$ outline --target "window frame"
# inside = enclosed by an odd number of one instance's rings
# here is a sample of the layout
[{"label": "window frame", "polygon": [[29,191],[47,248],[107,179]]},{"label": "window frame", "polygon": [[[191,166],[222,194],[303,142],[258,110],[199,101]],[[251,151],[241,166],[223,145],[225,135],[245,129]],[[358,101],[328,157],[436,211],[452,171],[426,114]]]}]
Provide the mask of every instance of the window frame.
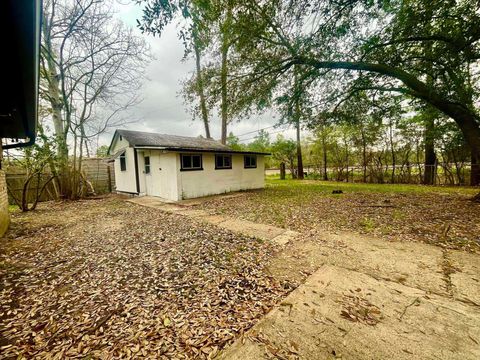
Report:
[{"label": "window frame", "polygon": [[127,170],[126,157],[126,151],[123,151],[119,156],[120,165],[120,169],[121,171],[125,171]]},{"label": "window frame", "polygon": [[[145,174],[149,174],[151,173],[151,169],[150,156],[148,155],[149,156],[144,156],[144,172]],[[148,158],[148,162],[147,164],[147,160]]]},{"label": "window frame", "polygon": [[[257,168],[257,155],[253,155],[247,154],[249,155],[244,155],[244,168],[247,169],[253,169]],[[248,166],[247,163],[247,158],[249,158],[254,159],[255,163],[254,165],[249,164]]]},{"label": "window frame", "polygon": [[[203,169],[203,158],[202,154],[188,153],[184,153],[186,154],[180,154],[180,162],[181,168],[180,166],[180,171],[202,171]],[[191,167],[184,167],[184,163],[183,158],[188,156],[191,157]],[[193,167],[193,158],[194,156],[198,156],[200,159],[200,167]]]},{"label": "window frame", "polygon": [[[232,155],[230,154],[215,154],[215,170],[223,170],[232,169]],[[217,158],[218,158],[221,157],[222,159],[222,166],[218,166],[217,162]],[[224,159],[227,158],[229,159],[229,165],[225,167],[225,163]]]}]

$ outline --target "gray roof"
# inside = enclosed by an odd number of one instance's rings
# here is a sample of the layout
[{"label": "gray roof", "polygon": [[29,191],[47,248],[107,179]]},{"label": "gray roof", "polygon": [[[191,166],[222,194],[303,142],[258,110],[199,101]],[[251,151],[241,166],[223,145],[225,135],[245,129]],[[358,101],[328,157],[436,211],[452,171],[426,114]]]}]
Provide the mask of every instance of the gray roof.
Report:
[{"label": "gray roof", "polygon": [[229,146],[222,144],[218,141],[212,139],[200,137],[189,137],[163,134],[128,130],[116,130],[116,132],[129,142],[130,146],[136,147],[155,148],[157,147],[168,150],[191,151],[219,152],[240,153],[250,153],[263,154],[265,153],[232,150]]}]

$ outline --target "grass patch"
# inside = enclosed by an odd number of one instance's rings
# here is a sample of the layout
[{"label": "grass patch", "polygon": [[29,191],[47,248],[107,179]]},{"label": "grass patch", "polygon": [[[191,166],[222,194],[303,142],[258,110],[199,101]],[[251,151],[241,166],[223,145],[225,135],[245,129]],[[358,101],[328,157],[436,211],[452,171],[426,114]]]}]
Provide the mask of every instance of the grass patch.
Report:
[{"label": "grass patch", "polygon": [[329,195],[334,190],[341,190],[345,193],[362,192],[387,193],[432,193],[455,194],[459,195],[472,196],[478,193],[480,189],[473,187],[449,186],[431,186],[412,184],[378,184],[350,183],[330,181],[312,180],[291,180],[293,179],[280,180],[278,176],[266,176],[266,184],[267,188],[275,188],[276,191],[282,191],[289,192],[293,195],[298,191]]},{"label": "grass patch", "polygon": [[365,218],[361,220],[360,221],[359,223],[365,231],[370,232],[374,231],[376,225],[373,219],[369,218]]}]

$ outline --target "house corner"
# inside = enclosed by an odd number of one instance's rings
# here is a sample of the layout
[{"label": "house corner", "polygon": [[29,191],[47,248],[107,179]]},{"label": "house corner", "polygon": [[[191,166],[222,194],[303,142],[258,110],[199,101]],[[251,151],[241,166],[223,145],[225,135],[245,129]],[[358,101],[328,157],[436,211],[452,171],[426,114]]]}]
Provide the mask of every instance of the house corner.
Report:
[{"label": "house corner", "polygon": [[5,173],[1,167],[2,157],[2,150],[0,144],[0,237],[4,235],[8,228],[10,223],[10,217],[8,207],[8,199],[7,188],[6,177]]}]

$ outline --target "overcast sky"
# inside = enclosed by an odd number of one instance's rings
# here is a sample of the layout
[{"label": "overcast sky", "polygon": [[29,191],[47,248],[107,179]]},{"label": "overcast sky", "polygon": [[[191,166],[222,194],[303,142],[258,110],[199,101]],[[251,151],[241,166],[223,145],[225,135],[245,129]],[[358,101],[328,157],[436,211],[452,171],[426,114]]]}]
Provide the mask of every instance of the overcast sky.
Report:
[{"label": "overcast sky", "polygon": [[[136,19],[142,16],[140,6],[133,4],[121,4],[122,0],[118,5],[118,15],[121,20],[135,29],[139,35],[144,37],[151,47],[152,52],[155,58],[147,69],[147,80],[142,90],[143,102],[135,107],[133,113],[136,121],[124,127],[133,130],[147,131],[188,136],[205,135],[201,120],[192,121],[192,117],[184,103],[180,94],[182,80],[185,80],[194,69],[194,64],[192,60],[182,62],[183,50],[183,45],[177,37],[176,29],[172,26],[168,27],[161,38],[143,34],[136,28]],[[239,137],[248,143],[255,135],[256,130],[274,125],[276,120],[270,111],[260,117],[255,115],[250,119],[230,125],[228,132],[232,131],[237,136],[243,134],[250,133]],[[217,116],[211,118],[211,133],[214,138],[220,139],[220,122]],[[273,141],[279,132],[292,139],[294,134],[293,129],[283,131],[276,128],[268,128]],[[100,139],[100,145],[109,143],[113,132],[113,130]]]}]

